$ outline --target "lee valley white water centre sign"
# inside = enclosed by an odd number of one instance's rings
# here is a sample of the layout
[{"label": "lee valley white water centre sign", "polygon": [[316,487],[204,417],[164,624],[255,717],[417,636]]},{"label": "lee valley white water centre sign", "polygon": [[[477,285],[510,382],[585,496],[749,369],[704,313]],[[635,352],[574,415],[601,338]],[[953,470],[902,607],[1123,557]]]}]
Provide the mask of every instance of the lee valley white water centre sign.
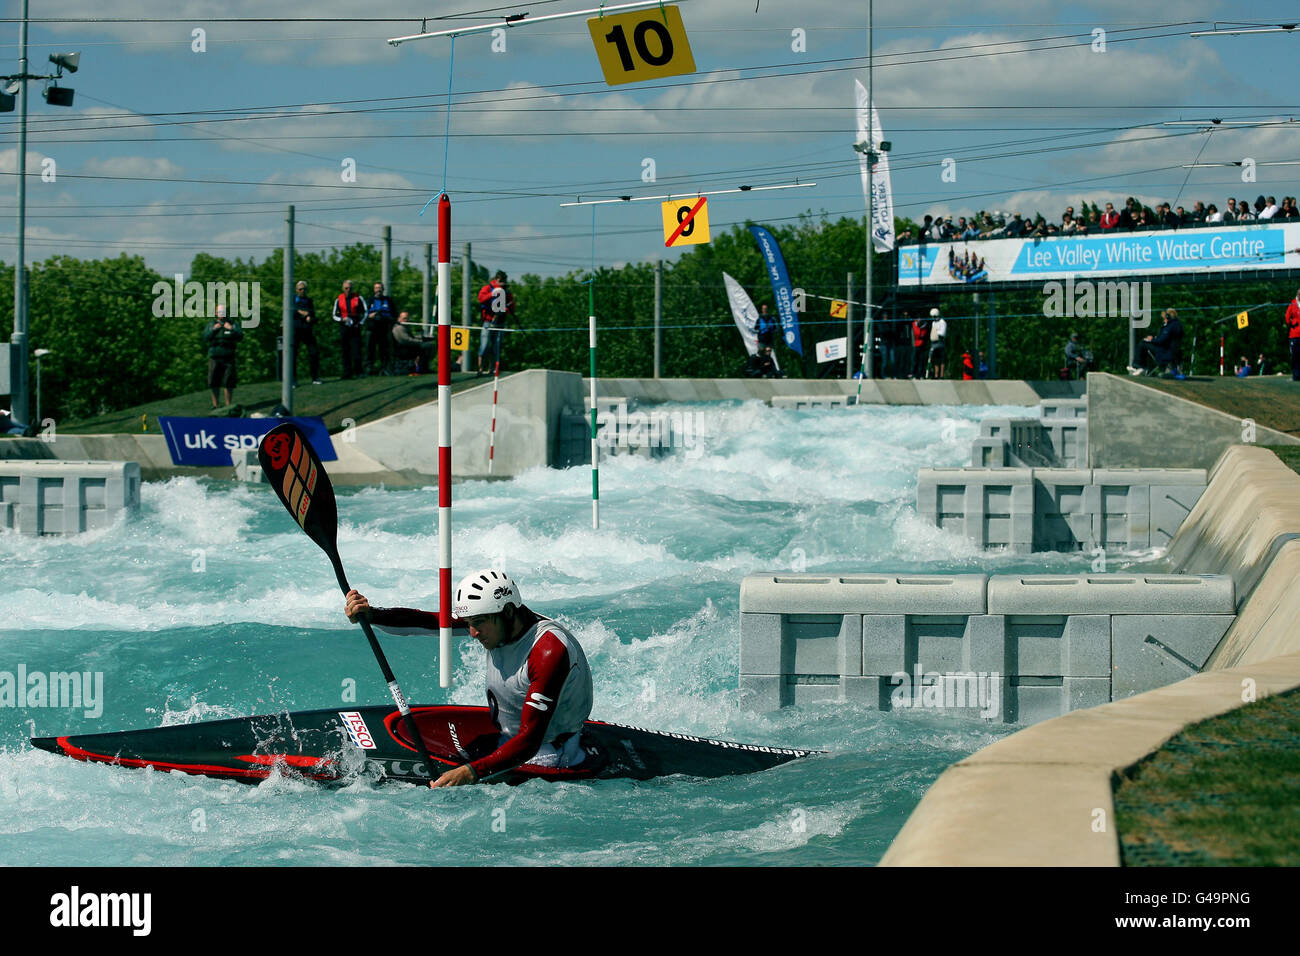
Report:
[{"label": "lee valley white water centre sign", "polygon": [[1075,278],[1187,273],[1193,271],[1232,271],[1300,268],[1300,224],[1280,224],[1135,232],[1032,239],[996,239],[918,244],[897,247],[900,286],[954,285]]}]

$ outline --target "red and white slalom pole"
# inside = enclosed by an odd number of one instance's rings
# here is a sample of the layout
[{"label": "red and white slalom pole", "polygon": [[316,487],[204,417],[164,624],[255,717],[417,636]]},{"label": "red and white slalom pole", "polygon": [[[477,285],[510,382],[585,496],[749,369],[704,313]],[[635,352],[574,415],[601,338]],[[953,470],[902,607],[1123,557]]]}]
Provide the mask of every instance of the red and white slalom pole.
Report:
[{"label": "red and white slalom pole", "polygon": [[[493,392],[488,471],[490,476],[493,471],[494,450],[497,415],[499,370],[499,355],[494,363],[493,378]],[[499,349],[499,338],[498,340],[498,351]]]},{"label": "red and white slalom pole", "polygon": [[1225,337],[1221,335],[1220,340],[1220,356],[1219,373],[1221,377],[1224,375],[1224,367],[1225,363],[1224,348]]},{"label": "red and white slalom pole", "polygon": [[437,277],[438,343],[438,406],[439,428],[438,442],[439,588],[439,660],[440,686],[445,689],[451,685],[452,671],[452,618],[451,489],[451,315],[451,208],[449,196],[444,192],[438,201],[438,254]]}]

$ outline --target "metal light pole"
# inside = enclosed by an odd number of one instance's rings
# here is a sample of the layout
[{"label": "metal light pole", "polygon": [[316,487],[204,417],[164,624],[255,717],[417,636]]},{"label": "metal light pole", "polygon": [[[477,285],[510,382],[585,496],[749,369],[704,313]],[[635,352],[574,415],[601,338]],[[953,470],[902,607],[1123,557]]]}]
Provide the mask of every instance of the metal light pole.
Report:
[{"label": "metal light pole", "polygon": [[2,77],[5,81],[3,110],[12,110],[15,93],[19,116],[19,137],[16,158],[17,188],[17,218],[14,311],[14,321],[11,342],[11,411],[15,419],[27,423],[29,419],[27,352],[28,324],[25,254],[25,226],[27,123],[27,83],[32,80],[57,81],[44,89],[43,96],[50,105],[71,107],[73,100],[73,90],[56,85],[65,69],[72,74],[78,71],[79,53],[55,54],[49,58],[57,67],[56,74],[38,75],[28,74],[28,0],[22,0],[19,45],[19,74]]},{"label": "metal light pole", "polygon": [[[27,352],[27,332],[25,264],[25,193],[27,126],[27,92],[25,79],[19,79],[19,142],[16,157],[18,215],[17,220],[17,255],[15,272],[14,320],[12,338],[12,379],[11,412],[15,420],[28,423]],[[20,76],[26,76],[28,68],[27,48],[28,30],[28,0],[22,0],[22,19],[20,27]]]},{"label": "metal light pole", "polygon": [[866,238],[866,263],[864,309],[864,353],[862,373],[864,379],[871,379],[873,375],[873,360],[874,356],[872,323],[873,283],[873,243],[872,231],[874,216],[874,169],[877,156],[875,152],[873,115],[873,4],[868,0],[868,46],[867,121],[869,125],[868,140],[869,190]]}]

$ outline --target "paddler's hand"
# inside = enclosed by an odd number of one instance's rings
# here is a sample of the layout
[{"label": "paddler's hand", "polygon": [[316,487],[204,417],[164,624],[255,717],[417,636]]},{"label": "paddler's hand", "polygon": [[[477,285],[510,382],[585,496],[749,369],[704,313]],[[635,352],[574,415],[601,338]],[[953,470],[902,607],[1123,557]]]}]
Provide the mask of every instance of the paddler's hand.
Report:
[{"label": "paddler's hand", "polygon": [[352,623],[357,623],[362,616],[369,617],[370,609],[367,599],[353,588],[346,594],[345,614]]},{"label": "paddler's hand", "polygon": [[429,784],[430,788],[437,788],[451,786],[471,785],[478,782],[478,778],[471,765],[466,764],[448,771]]}]

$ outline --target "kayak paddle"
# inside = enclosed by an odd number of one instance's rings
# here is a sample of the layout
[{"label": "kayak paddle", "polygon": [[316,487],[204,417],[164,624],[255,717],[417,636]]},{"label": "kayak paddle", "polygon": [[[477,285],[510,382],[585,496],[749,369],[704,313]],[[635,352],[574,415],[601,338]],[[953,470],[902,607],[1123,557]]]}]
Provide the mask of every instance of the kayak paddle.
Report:
[{"label": "kayak paddle", "polygon": [[[332,564],[339,585],[345,596],[351,590],[337,548],[337,503],[328,475],[303,432],[291,421],[276,426],[263,437],[258,449],[258,458],[278,497],[308,536],[322,549]],[[410,736],[424,761],[431,780],[436,779],[435,763],[414,720],[408,703],[386,659],[367,617],[363,615],[359,621]]]}]

